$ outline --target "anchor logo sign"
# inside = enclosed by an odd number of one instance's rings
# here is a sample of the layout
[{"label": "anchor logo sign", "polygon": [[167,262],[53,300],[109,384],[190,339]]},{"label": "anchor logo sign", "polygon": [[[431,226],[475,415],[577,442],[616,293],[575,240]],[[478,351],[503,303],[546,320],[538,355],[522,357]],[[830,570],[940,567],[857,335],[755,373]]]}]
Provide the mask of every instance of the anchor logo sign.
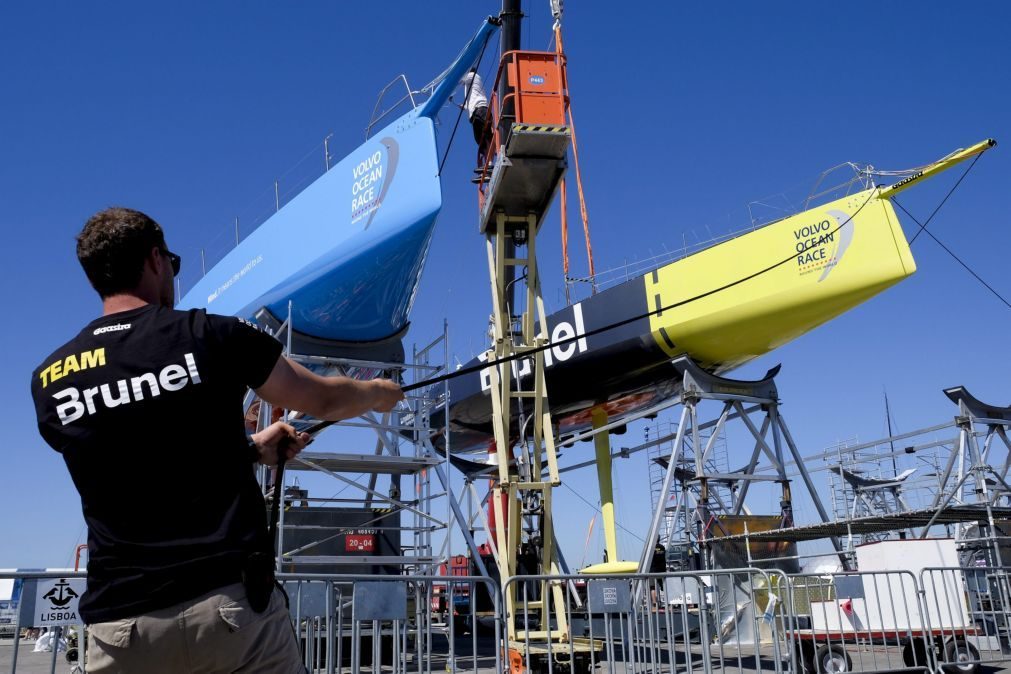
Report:
[{"label": "anchor logo sign", "polygon": [[61,608],[67,606],[71,601],[79,596],[78,594],[65,579],[61,579],[56,585],[43,595],[43,598],[49,600],[54,607]]}]

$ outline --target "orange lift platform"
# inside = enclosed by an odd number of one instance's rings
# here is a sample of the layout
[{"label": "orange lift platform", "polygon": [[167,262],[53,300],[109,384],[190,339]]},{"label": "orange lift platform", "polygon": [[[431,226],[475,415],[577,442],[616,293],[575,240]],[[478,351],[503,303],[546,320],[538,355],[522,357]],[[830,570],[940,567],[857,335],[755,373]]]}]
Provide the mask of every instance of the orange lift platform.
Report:
[{"label": "orange lift platform", "polygon": [[[486,157],[478,157],[484,169],[479,181],[479,220],[481,234],[494,233],[499,214],[509,218],[536,215],[538,229],[551,204],[567,169],[567,155],[571,140],[570,127],[565,123],[568,100],[565,72],[565,55],[557,52],[512,51],[503,54],[489,106],[490,113],[485,131],[490,137]],[[511,91],[500,100],[498,94],[499,84],[503,76]]]}]

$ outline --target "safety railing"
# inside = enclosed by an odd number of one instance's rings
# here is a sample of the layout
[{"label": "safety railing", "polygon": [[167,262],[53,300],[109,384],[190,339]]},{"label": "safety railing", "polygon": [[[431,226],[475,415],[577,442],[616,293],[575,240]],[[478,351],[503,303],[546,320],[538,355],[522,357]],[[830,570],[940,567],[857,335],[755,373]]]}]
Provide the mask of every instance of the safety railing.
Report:
[{"label": "safety railing", "polygon": [[[305,574],[281,574],[279,578],[289,597],[289,609],[305,665],[310,674],[342,672],[407,673],[502,671],[499,643],[500,611],[497,588],[488,578],[467,576],[368,576]],[[64,660],[72,672],[86,671],[86,631],[77,612],[77,601],[84,590],[85,574],[60,572],[0,572],[0,579],[15,580],[16,611],[11,639],[0,637],[0,673],[67,671],[59,663]]]},{"label": "safety railing", "polygon": [[[779,604],[776,587],[786,584],[783,575],[755,569],[739,569],[697,573],[545,576],[519,576],[509,579],[503,594],[516,590],[515,614],[503,616],[510,631],[507,666],[508,672],[639,672],[792,671],[792,655],[776,610]],[[535,623],[542,595],[560,585],[563,589],[562,611],[553,611],[548,626]]]},{"label": "safety railing", "polygon": [[[773,672],[785,674],[904,671],[956,674],[973,674],[986,665],[1001,667],[1011,660],[1011,568],[951,567],[908,571],[886,571],[787,575],[775,570],[742,569],[663,574],[516,576],[500,590],[489,578],[472,576],[375,576],[283,574],[279,577],[290,599],[290,616],[309,673],[556,672]],[[65,572],[0,572],[0,579],[15,580],[13,639],[0,634],[0,672],[85,671],[86,636],[76,608],[85,575]],[[546,624],[537,623],[545,595],[556,597],[560,589],[561,603],[551,601]],[[512,614],[507,615],[500,597],[515,592]]]},{"label": "safety railing", "polygon": [[791,617],[787,627],[787,638],[794,646],[799,671],[818,672],[858,671],[863,672],[919,670],[934,663],[926,654],[931,633],[924,616],[917,579],[913,573],[907,571],[841,573],[829,575],[791,575],[783,614]]},{"label": "safety railing", "polygon": [[314,574],[281,574],[280,579],[290,597],[290,610],[308,673],[361,672],[450,672],[501,671],[501,652],[495,645],[499,642],[500,613],[497,589],[488,578],[469,576],[349,576]]},{"label": "safety railing", "polygon": [[1001,664],[1009,661],[1008,629],[1011,606],[1007,570],[984,568],[928,568],[917,575],[909,571],[883,571],[789,576],[783,615],[789,617],[784,626],[787,640],[793,644],[800,672],[860,672],[915,671],[974,673],[984,664]]},{"label": "safety railing", "polygon": [[971,673],[984,664],[1006,664],[1011,658],[1011,645],[1008,640],[1011,623],[1011,572],[1008,568],[953,567],[949,568],[925,568],[920,574],[923,602],[929,624],[931,637],[929,648],[943,671]]},{"label": "safety railing", "polygon": [[10,642],[0,634],[0,672],[16,673],[21,666],[22,671],[55,673],[61,658],[72,672],[83,672],[84,650],[79,644],[85,631],[77,610],[78,600],[84,589],[85,574],[65,571],[46,572],[40,571],[25,572],[0,570],[0,580],[13,580],[13,590],[10,606],[13,629],[4,631],[10,635]]}]

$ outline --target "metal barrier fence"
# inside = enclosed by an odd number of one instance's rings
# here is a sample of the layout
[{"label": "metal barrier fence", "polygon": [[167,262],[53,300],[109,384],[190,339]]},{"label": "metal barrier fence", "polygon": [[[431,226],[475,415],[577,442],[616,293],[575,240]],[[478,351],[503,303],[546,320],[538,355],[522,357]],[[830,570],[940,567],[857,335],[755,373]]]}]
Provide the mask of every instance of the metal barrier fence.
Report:
[{"label": "metal barrier fence", "polygon": [[[51,656],[47,654],[50,674],[56,672],[58,660],[61,654],[72,672],[83,672],[83,649],[77,647],[77,641],[85,631],[76,614],[70,616],[61,611],[53,611],[48,608],[65,602],[69,603],[83,592],[85,573],[69,572],[13,572],[0,570],[0,579],[14,581],[14,593],[12,604],[16,604],[11,614],[13,621],[12,640],[9,663],[0,656],[0,673],[5,669],[12,674],[16,674],[23,646],[35,646],[31,643],[22,644],[22,629],[37,628],[51,630],[49,639],[52,644]],[[56,602],[45,606],[39,605],[39,599],[47,596]],[[31,621],[23,619],[25,615],[37,617]],[[53,627],[40,627],[52,623]]]},{"label": "metal barrier fence", "polygon": [[797,655],[798,671],[834,673],[848,671],[860,672],[918,670],[933,664],[918,645],[930,633],[924,620],[918,584],[913,572],[894,572],[840,573],[828,576],[799,574],[790,576],[783,615],[788,619],[784,627]]},{"label": "metal barrier fence", "polygon": [[[927,671],[937,674],[973,674],[984,665],[1002,665],[1011,660],[1011,569],[1001,568],[928,568],[919,573],[892,571],[786,575],[778,571],[743,569],[661,574],[534,576],[513,577],[501,592],[489,578],[466,576],[363,576],[283,573],[280,578],[290,598],[290,612],[308,672],[390,673],[475,672],[581,673],[770,672],[785,674],[903,671]],[[0,572],[0,579],[16,579],[20,593],[11,642],[0,640],[0,673],[23,671],[84,671],[85,632],[75,615],[63,615],[52,607],[80,590],[84,574]],[[65,639],[66,649],[34,654],[18,633],[50,621],[54,643]],[[563,597],[547,625],[538,624],[544,594]],[[514,590],[513,612],[508,616],[499,598]]]},{"label": "metal barrier fence", "polygon": [[[463,576],[360,576],[309,574],[284,574],[278,575],[289,597],[289,611],[309,674],[341,672],[404,673],[502,671],[499,644],[500,609],[497,589],[488,578]],[[20,594],[9,646],[0,640],[0,672],[42,671],[48,658],[48,671],[55,674],[62,659],[71,672],[85,672],[86,630],[69,611],[53,612],[51,603],[38,601],[43,595],[60,602],[83,594],[84,573],[34,572],[0,572],[0,579],[14,579]],[[63,639],[64,647],[55,646],[50,653],[34,654],[28,652],[34,644],[21,638],[24,629],[37,628],[47,622],[62,623],[52,628],[57,644]]]},{"label": "metal barrier fence", "polygon": [[983,664],[1003,664],[1009,660],[1008,631],[1011,606],[1007,571],[1003,569],[957,568],[926,568],[918,576],[908,571],[861,572],[790,576],[783,615],[785,638],[795,649],[798,671],[819,673],[905,671],[923,671],[972,674]]},{"label": "metal barrier fence", "polygon": [[280,574],[280,579],[290,597],[290,611],[302,649],[307,670],[312,674],[319,672],[376,672],[407,673],[502,671],[499,644],[500,608],[498,591],[489,578],[466,576],[347,576],[315,574]]},{"label": "metal barrier fence", "polygon": [[[516,592],[513,615],[504,615],[509,636],[507,665],[510,672],[661,672],[772,671],[778,673],[792,671],[793,655],[784,636],[776,587],[788,584],[783,574],[755,569],[738,569],[690,573],[544,576],[520,576],[510,579],[502,593]],[[538,625],[542,596],[560,585],[563,589],[562,609],[553,612],[550,625]],[[549,634],[568,631],[569,638],[561,642]]]},{"label": "metal barrier fence", "polygon": [[973,672],[982,664],[1004,664],[1010,659],[1009,628],[1011,624],[1011,570],[1004,568],[965,567],[953,568],[925,568],[920,575],[925,609],[932,631],[931,651],[940,663],[950,663],[944,669],[956,672]]}]

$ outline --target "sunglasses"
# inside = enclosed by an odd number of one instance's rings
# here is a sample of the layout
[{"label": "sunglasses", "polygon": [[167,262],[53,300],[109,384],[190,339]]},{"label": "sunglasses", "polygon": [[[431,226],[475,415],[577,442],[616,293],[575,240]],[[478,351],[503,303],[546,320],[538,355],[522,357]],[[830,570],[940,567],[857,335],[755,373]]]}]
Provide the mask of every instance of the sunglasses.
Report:
[{"label": "sunglasses", "polygon": [[181,266],[181,258],[180,256],[165,249],[161,249],[162,254],[169,259],[173,272],[173,276],[178,276]]}]

